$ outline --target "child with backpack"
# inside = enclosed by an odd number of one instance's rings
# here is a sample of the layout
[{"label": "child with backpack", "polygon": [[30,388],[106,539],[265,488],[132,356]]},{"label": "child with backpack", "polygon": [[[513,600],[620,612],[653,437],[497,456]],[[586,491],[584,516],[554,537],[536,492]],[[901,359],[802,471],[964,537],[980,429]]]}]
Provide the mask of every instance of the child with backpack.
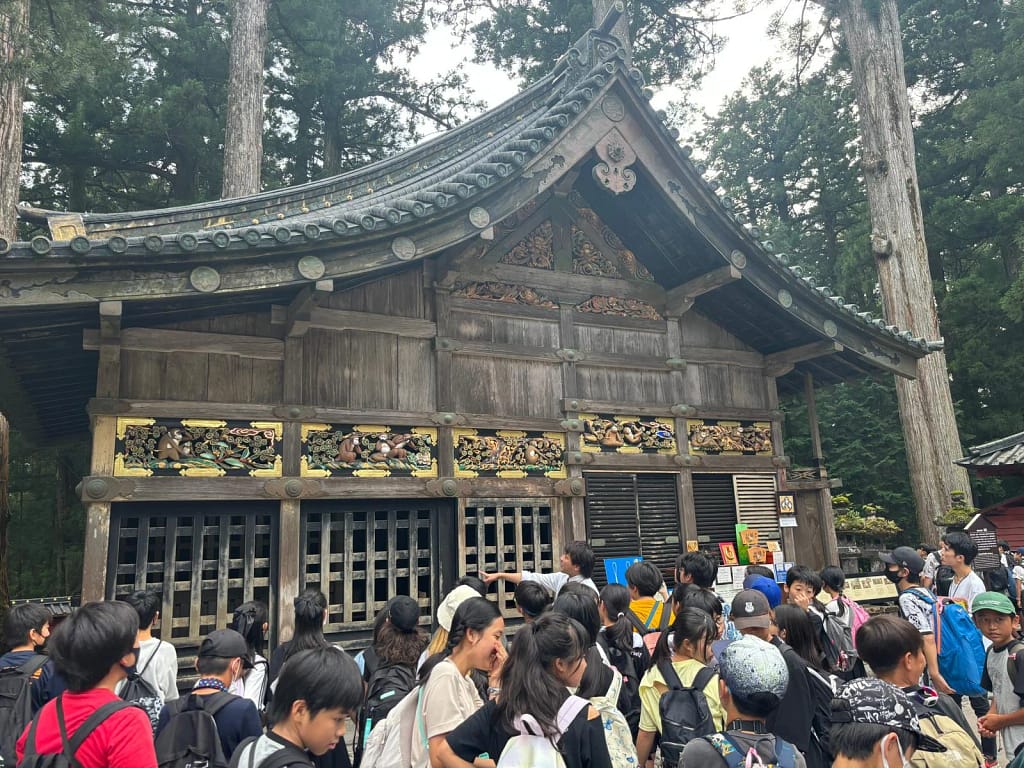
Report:
[{"label": "child with backpack", "polygon": [[719,632],[712,617],[700,609],[689,607],[683,609],[675,618],[669,630],[661,634],[652,659],[652,665],[640,683],[641,713],[637,746],[639,764],[644,765],[652,752],[656,735],[660,735],[661,752],[665,768],[675,768],[685,744],[691,739],[722,730],[725,724],[725,712],[721,705],[716,674],[707,664],[712,654],[712,644]]},{"label": "child with backpack", "polygon": [[478,756],[486,755],[501,768],[560,766],[564,768],[612,768],[599,713],[585,699],[568,693],[580,686],[587,667],[586,657],[587,631],[577,622],[560,613],[551,612],[517,631],[501,676],[500,691],[484,707],[441,740],[436,751],[437,764],[446,768],[468,768]]},{"label": "child with backpack", "polygon": [[992,643],[986,655],[982,686],[993,694],[992,704],[987,714],[978,717],[978,727],[983,737],[1002,736],[1004,750],[1008,756],[1013,755],[1024,745],[1024,643],[1015,636],[1019,626],[1015,607],[1006,594],[993,592],[985,592],[975,597],[973,603],[974,620],[982,633]]},{"label": "child with backpack", "polygon": [[739,768],[755,760],[767,768],[805,768],[806,761],[793,745],[771,734],[767,729],[766,720],[777,709],[786,690],[789,678],[786,664],[780,652],[769,643],[748,635],[729,644],[721,653],[719,659],[719,695],[727,716],[725,730],[687,742],[680,765],[684,768]]},{"label": "child with backpack", "polygon": [[629,608],[626,614],[634,626],[635,631],[642,637],[649,652],[652,653],[660,635],[671,622],[672,618],[671,607],[669,603],[656,598],[663,583],[662,575],[657,566],[648,561],[636,561],[628,567],[625,574],[630,598]]},{"label": "child with backpack", "polygon": [[81,606],[56,628],[49,642],[49,651],[56,670],[66,680],[67,690],[41,708],[17,743],[17,766],[35,768],[45,765],[51,768],[157,768],[149,718],[142,710],[118,698],[114,691],[117,684],[126,678],[126,670],[135,664],[138,656],[138,614],[123,602],[94,602]]},{"label": "child with backpack", "polygon": [[915,755],[912,764],[920,768],[977,768],[985,763],[979,743],[968,723],[961,708],[948,696],[918,684],[926,664],[923,636],[911,623],[896,616],[880,615],[870,619],[859,629],[858,640],[861,656],[878,678],[901,688],[911,701],[918,716],[923,732],[941,741],[948,748],[946,753],[932,753],[922,752]]},{"label": "child with backpack", "polygon": [[178,663],[177,653],[173,645],[153,635],[153,630],[160,618],[161,595],[153,590],[140,590],[121,598],[137,612],[139,619],[139,641],[141,649],[137,665],[139,677],[146,681],[159,696],[162,703],[176,700],[179,696],[177,685]]},{"label": "child with backpack", "polygon": [[231,687],[229,692],[252,701],[259,713],[265,710],[269,685],[269,663],[265,655],[265,640],[269,625],[269,614],[267,606],[259,601],[249,601],[238,606],[234,611],[230,628],[236,631],[245,639],[248,651],[247,656],[250,665]]},{"label": "child with backpack", "polygon": [[597,642],[604,650],[609,663],[620,673],[628,705],[619,708],[629,724],[634,743],[638,734],[640,710],[639,683],[650,665],[650,656],[640,636],[633,631],[632,624],[625,614],[629,604],[629,594],[626,588],[618,584],[608,584],[601,591],[598,609],[601,622]]},{"label": "child with backpack", "polygon": [[14,765],[16,742],[35,713],[50,697],[48,689],[53,676],[53,663],[41,652],[50,636],[50,611],[40,604],[24,603],[11,607],[4,624],[4,640],[13,648],[0,657],[0,759],[10,765]]},{"label": "child with backpack", "polygon": [[822,605],[827,621],[834,621],[842,632],[841,645],[848,658],[848,669],[841,675],[844,680],[850,680],[867,675],[864,664],[859,658],[856,642],[856,632],[870,616],[864,608],[854,601],[844,595],[844,591],[846,576],[840,567],[828,566],[821,571],[819,575],[823,583],[823,591],[831,598]]},{"label": "child with backpack", "polygon": [[363,696],[363,684],[356,663],[343,651],[328,644],[292,654],[282,666],[273,699],[268,707],[268,717],[272,725],[267,733],[242,743],[231,759],[231,768],[281,768],[296,767],[313,768],[314,758],[345,747],[343,740],[347,720],[355,715]]},{"label": "child with backpack", "polygon": [[189,696],[165,704],[159,716],[155,744],[158,762],[161,768],[183,768],[204,761],[211,767],[224,766],[237,747],[246,739],[260,735],[262,727],[255,705],[248,699],[230,694],[230,686],[241,677],[248,663],[248,647],[243,637],[231,628],[211,632],[200,644],[196,666],[200,677]]},{"label": "child with backpack", "polygon": [[416,685],[416,666],[420,655],[426,645],[427,639],[419,626],[420,608],[415,600],[407,596],[397,596],[390,600],[383,611],[384,619],[375,636],[373,652],[376,663],[367,681],[366,693],[360,715],[354,764],[359,766],[362,749],[373,727],[388,715]]}]

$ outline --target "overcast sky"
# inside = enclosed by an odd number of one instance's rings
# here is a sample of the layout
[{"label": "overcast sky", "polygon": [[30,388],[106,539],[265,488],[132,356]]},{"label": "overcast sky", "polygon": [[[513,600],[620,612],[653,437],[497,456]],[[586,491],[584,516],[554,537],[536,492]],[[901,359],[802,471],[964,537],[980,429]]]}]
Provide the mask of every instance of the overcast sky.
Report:
[{"label": "overcast sky", "polygon": [[[763,64],[769,59],[779,55],[778,45],[765,34],[772,13],[782,11],[786,20],[794,22],[799,16],[803,4],[792,0],[760,0],[751,12],[715,23],[715,31],[728,41],[695,97],[698,106],[711,114],[716,114],[725,98],[739,88],[746,73],[753,67]],[[477,97],[485,101],[490,108],[513,96],[519,89],[518,83],[505,73],[499,72],[492,66],[472,63],[472,47],[468,44],[459,45],[451,29],[439,28],[429,33],[420,53],[412,62],[414,73],[427,76],[461,67],[469,75],[469,82]],[[656,94],[653,104],[662,109],[674,98],[670,88]],[[730,0],[723,0],[719,17],[732,16],[736,13]]]}]

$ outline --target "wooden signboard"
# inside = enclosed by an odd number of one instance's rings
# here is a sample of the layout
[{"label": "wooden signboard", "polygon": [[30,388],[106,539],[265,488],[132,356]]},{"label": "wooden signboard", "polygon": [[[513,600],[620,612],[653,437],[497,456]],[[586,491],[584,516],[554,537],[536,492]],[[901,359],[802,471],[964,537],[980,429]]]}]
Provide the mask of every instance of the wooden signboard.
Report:
[{"label": "wooden signboard", "polygon": [[994,570],[1000,567],[996,529],[989,519],[978,514],[965,526],[965,530],[978,547],[978,553],[972,564],[972,568],[977,571],[985,571]]},{"label": "wooden signboard", "polygon": [[846,579],[844,590],[844,594],[851,599],[857,601],[895,599],[898,595],[895,585],[882,575],[873,575],[871,576],[851,577]]}]

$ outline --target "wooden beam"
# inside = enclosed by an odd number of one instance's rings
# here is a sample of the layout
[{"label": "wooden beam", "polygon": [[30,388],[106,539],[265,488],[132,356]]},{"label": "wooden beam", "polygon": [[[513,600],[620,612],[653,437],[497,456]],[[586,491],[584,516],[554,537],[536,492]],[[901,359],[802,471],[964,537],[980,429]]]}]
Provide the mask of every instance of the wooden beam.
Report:
[{"label": "wooden beam", "polygon": [[437,331],[435,322],[415,318],[365,312],[319,308],[313,308],[309,318],[309,327],[333,330],[355,330],[399,335],[407,338],[430,339],[436,337]]},{"label": "wooden beam", "polygon": [[[210,353],[268,360],[282,360],[284,356],[284,346],[282,341],[275,338],[162,329],[128,328],[121,331],[120,348],[135,351]],[[83,348],[87,350],[99,350],[103,343],[100,332],[86,328],[83,334]]]},{"label": "wooden beam", "polygon": [[808,360],[844,351],[843,345],[833,341],[823,341],[821,342],[814,342],[785,350],[765,356],[764,361],[766,375],[773,377],[779,377],[793,370],[796,364]]},{"label": "wooden beam", "polygon": [[696,298],[729,284],[742,277],[741,271],[732,265],[726,265],[691,280],[668,291],[666,295],[666,315],[671,316],[680,316],[691,309]]},{"label": "wooden beam", "polygon": [[123,305],[121,301],[105,301],[99,303],[100,327],[98,332],[88,330],[84,332],[97,334],[97,348],[100,352],[96,378],[96,393],[98,397],[114,398],[118,397],[120,389],[121,345],[121,324]]}]

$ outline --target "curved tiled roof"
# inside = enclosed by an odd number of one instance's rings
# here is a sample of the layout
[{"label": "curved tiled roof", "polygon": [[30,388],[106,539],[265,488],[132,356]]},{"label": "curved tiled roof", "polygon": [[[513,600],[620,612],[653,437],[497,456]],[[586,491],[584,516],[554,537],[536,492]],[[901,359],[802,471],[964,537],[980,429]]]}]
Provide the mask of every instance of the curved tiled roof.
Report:
[{"label": "curved tiled roof", "polygon": [[[25,218],[49,221],[53,232],[70,223],[79,233],[65,241],[36,236],[31,242],[0,243],[0,279],[6,271],[23,270],[27,259],[37,268],[144,266],[168,269],[170,264],[196,261],[290,253],[331,246],[332,241],[347,249],[358,241],[394,237],[392,251],[404,233],[463,214],[485,196],[524,175],[525,169],[569,128],[614,79],[645,98],[637,99],[648,121],[672,150],[716,213],[748,247],[749,254],[770,271],[779,288],[770,299],[786,311],[796,298],[916,358],[928,353],[930,343],[868,314],[805,276],[736,213],[729,197],[715,198],[711,185],[703,179],[704,168],[689,159],[689,151],[677,145],[678,131],[666,125],[664,113],[657,113],[645,102],[649,95],[638,70],[627,67],[625,55],[615,38],[592,30],[558,62],[552,72],[511,100],[464,125],[389,159],[331,178],[233,200],[217,201],[153,211],[79,215],[22,209]],[[420,250],[414,257],[430,255]]]}]

